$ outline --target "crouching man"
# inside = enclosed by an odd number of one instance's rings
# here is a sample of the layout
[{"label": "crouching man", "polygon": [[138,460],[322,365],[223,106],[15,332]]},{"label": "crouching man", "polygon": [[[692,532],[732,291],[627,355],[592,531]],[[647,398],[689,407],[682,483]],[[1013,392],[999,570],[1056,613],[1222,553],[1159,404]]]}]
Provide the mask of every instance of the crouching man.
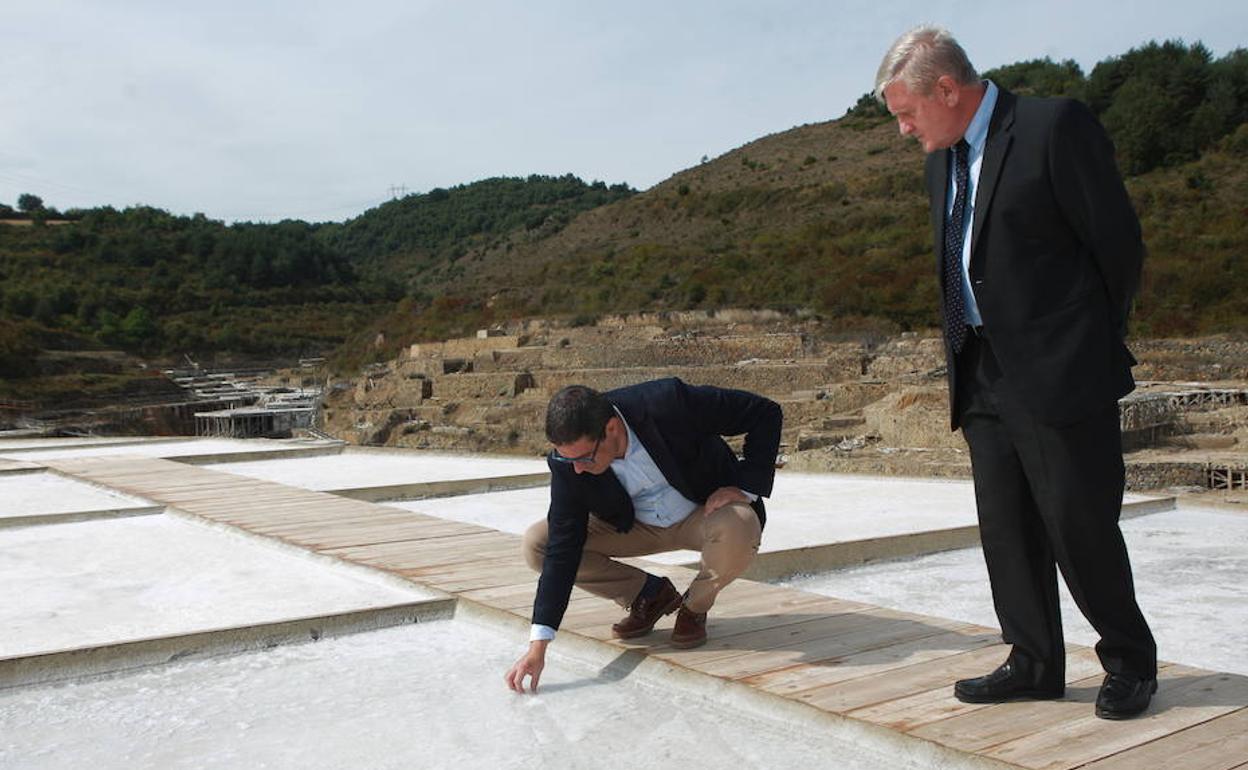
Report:
[{"label": "crouching man", "polygon": [[[527,563],[540,574],[534,605],[529,650],[505,673],[508,686],[522,693],[526,676],[535,692],[545,661],[545,653],[566,611],[573,585],[622,605],[629,613],[612,627],[613,636],[626,639],[647,635],[661,617],[677,611],[670,644],[684,649],[705,643],[707,614],[721,590],[744,571],[757,553],[765,514],[762,498],[771,494],[782,423],[782,411],[776,402],[746,391],[690,385],[672,377],[602,393],[578,384],[561,389],[549,402],[545,431],[553,447],[547,460],[552,472],[549,514],[526,532],[523,548]],[[683,595],[670,581],[613,559],[684,549],[701,552],[700,570]],[[744,434],[743,457],[739,459],[722,437]]]}]

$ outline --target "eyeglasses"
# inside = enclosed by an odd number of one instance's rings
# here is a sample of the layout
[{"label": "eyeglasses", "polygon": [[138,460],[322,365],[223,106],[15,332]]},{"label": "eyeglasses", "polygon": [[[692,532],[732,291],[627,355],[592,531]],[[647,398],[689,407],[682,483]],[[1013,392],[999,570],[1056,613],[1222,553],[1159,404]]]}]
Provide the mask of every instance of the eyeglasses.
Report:
[{"label": "eyeglasses", "polygon": [[604,437],[599,437],[595,443],[593,449],[589,454],[573,458],[569,458],[562,455],[552,449],[549,454],[550,458],[559,463],[589,465],[594,463],[597,452]]}]

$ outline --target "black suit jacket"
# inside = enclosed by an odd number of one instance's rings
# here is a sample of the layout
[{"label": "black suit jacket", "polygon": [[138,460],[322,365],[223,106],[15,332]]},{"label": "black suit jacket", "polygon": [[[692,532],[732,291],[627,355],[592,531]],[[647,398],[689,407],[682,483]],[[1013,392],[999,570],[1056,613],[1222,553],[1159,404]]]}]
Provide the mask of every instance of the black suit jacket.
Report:
[{"label": "black suit jacket", "polygon": [[[1070,424],[1113,403],[1135,387],[1129,368],[1136,362],[1124,344],[1127,318],[1138,284],[1144,252],[1139,224],[1117,169],[1110,139],[1088,108],[1076,100],[1020,97],[1001,89],[990,123],[976,194],[969,272],[987,336],[1001,368],[1004,386],[1041,420],[1054,425]],[[927,156],[926,173],[938,263],[944,238],[950,150],[939,150]],[[957,367],[946,337],[952,428],[957,429]]]},{"label": "black suit jacket", "polygon": [[[753,506],[762,523],[766,519],[762,498],[771,495],[783,415],[777,403],[747,391],[704,386],[692,386],[672,377],[606,392],[606,397],[615,405],[670,484],[688,499],[701,504],[718,488],[731,485],[760,496]],[[565,612],[587,537],[588,516],[595,515],[613,525],[620,533],[631,530],[635,515],[631,499],[610,467],[602,474],[576,473],[571,465],[548,460],[552,474],[550,507],[547,515],[549,538],[533,609],[533,622],[557,629]],[[745,434],[743,457],[739,460],[721,436]]]}]

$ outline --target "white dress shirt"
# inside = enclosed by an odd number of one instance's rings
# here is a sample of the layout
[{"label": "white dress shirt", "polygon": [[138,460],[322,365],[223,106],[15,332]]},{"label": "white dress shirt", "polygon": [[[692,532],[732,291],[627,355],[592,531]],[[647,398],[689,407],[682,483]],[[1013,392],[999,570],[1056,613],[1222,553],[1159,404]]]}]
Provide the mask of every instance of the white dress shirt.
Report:
[{"label": "white dress shirt", "polygon": [[684,496],[670,484],[632,429],[617,409],[617,414],[626,428],[628,440],[627,448],[623,457],[613,460],[610,467],[632,500],[636,521],[652,526],[666,528],[683,521],[699,505]]}]

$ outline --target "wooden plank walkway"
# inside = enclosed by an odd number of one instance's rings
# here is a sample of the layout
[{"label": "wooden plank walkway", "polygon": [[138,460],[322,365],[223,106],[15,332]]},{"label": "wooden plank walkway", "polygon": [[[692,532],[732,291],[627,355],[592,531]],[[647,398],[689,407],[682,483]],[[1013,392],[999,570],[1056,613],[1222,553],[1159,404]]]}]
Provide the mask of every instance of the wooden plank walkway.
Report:
[{"label": "wooden plank walkway", "polygon": [[[1248,768],[1248,677],[1171,664],[1161,666],[1159,691],[1147,716],[1118,723],[1095,718],[1092,706],[1103,673],[1091,648],[1068,646],[1067,695],[1062,701],[985,705],[964,704],[951,697],[954,679],[985,673],[1008,654],[996,630],[945,619],[912,614],[745,580],[724,590],[711,616],[709,644],[695,650],[678,650],[665,643],[665,633],[627,642],[610,639],[609,625],[622,614],[618,606],[576,590],[560,633],[577,634],[625,649],[634,649],[681,667],[1008,766],[1054,770],[1084,767],[1097,770],[1227,770]],[[208,519],[388,572],[527,621],[536,580],[519,555],[519,537],[478,526],[157,459],[84,458],[47,461],[60,471]],[[649,564],[647,568],[686,583],[694,575],[690,569]]]}]

